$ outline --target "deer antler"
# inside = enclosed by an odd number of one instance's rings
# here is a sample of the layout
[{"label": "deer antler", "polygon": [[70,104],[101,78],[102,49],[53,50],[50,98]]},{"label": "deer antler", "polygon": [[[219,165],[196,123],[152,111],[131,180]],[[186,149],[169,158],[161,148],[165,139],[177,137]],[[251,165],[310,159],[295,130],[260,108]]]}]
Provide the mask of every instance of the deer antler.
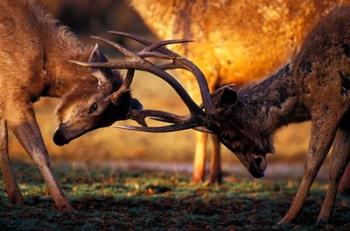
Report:
[{"label": "deer antler", "polygon": [[[163,47],[170,44],[190,42],[189,40],[170,40],[153,43],[135,35],[121,32],[109,32],[111,33],[130,38],[147,46],[136,54],[117,43],[100,37],[92,37],[110,45],[126,56],[132,59],[131,61],[114,61],[102,63],[87,63],[75,61],[70,61],[76,64],[86,67],[124,69],[128,69],[128,73],[122,88],[129,88],[132,81],[135,69],[140,70],[147,71],[159,77],[168,83],[176,92],[184,102],[190,111],[190,115],[186,116],[182,116],[166,112],[154,110],[131,110],[127,117],[138,122],[143,127],[127,126],[116,126],[119,128],[130,130],[149,132],[166,132],[182,130],[193,128],[203,125],[208,121],[208,115],[212,110],[212,102],[208,87],[204,76],[200,69],[190,61],[174,52]],[[198,82],[203,100],[204,110],[195,103],[178,81],[165,70],[176,69],[180,68],[189,71],[195,76]],[[148,117],[165,122],[172,123],[172,125],[157,127],[148,127],[145,121]],[[158,58],[171,60],[171,62],[157,66],[145,58]],[[118,94],[119,90],[118,91],[113,94]]]},{"label": "deer antler", "polygon": [[[192,42],[192,40],[172,40],[162,41],[158,43],[153,43],[139,36],[123,32],[109,31],[108,33],[114,34],[132,39],[142,44],[148,46],[144,50],[148,48],[152,48],[157,51],[163,54],[168,55],[175,58],[171,63],[161,65],[160,68],[164,70],[179,69],[184,69],[192,72],[196,79],[198,83],[203,103],[203,106],[206,112],[210,113],[213,108],[212,101],[208,86],[205,77],[200,69],[193,63],[189,60],[174,52],[164,47],[166,45],[178,43],[184,42]],[[168,44],[165,42],[173,42]]]}]

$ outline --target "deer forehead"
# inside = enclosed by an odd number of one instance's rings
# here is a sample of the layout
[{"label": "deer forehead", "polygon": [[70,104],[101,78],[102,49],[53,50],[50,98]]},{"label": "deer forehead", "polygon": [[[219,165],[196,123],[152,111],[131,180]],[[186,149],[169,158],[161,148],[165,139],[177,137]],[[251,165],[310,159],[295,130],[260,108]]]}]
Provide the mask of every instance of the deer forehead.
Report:
[{"label": "deer forehead", "polygon": [[73,95],[65,97],[64,101],[58,107],[56,111],[56,115],[57,115],[60,121],[66,121],[80,113],[86,111],[86,108],[88,108],[90,104],[91,104],[97,100],[98,98],[97,94],[93,94],[87,95],[83,95],[77,96],[73,96]]}]

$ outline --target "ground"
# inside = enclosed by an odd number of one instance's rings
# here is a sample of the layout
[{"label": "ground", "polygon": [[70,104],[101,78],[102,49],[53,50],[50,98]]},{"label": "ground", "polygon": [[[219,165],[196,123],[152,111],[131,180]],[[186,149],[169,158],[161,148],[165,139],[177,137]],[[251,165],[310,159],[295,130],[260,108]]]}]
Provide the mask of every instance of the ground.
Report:
[{"label": "ground", "polygon": [[262,180],[238,179],[231,176],[226,176],[224,185],[192,185],[188,174],[169,172],[130,170],[129,171],[92,165],[54,164],[55,173],[76,210],[71,213],[64,213],[56,211],[39,174],[31,164],[17,162],[16,167],[21,189],[25,196],[25,204],[21,206],[9,205],[2,181],[1,186],[0,230],[350,230],[350,197],[338,196],[335,212],[331,224],[324,226],[314,226],[327,184],[316,182],[301,214],[292,225],[276,226],[277,222],[287,210],[299,181],[283,179],[277,181],[270,179]]}]

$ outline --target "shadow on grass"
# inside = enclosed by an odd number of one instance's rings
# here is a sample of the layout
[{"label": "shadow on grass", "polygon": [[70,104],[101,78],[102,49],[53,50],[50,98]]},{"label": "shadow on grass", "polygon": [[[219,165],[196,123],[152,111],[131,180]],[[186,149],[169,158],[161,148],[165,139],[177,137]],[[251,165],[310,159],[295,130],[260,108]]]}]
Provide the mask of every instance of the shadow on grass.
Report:
[{"label": "shadow on grass", "polygon": [[163,230],[167,229],[182,230],[344,230],[350,230],[350,213],[349,209],[350,197],[338,197],[335,214],[330,225],[319,227],[314,226],[324,194],[325,185],[316,183],[300,215],[293,225],[281,226],[275,225],[287,209],[299,182],[284,180],[278,181],[254,181],[226,182],[220,186],[194,185],[189,182],[189,177],[167,173],[130,171],[120,171],[115,169],[61,165],[55,166],[55,172],[73,205],[76,210],[71,213],[63,213],[55,210],[40,176],[33,166],[25,163],[15,163],[21,189],[26,199],[25,205],[17,206],[9,204],[1,183],[0,230],[146,230]]}]

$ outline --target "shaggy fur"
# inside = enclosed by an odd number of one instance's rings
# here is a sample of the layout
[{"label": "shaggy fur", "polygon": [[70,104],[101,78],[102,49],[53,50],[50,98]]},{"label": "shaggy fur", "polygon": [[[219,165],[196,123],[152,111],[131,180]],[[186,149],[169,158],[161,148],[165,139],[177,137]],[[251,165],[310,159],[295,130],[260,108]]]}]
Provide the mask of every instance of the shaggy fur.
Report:
[{"label": "shaggy fur", "polygon": [[[318,21],[337,5],[338,0],[283,0],[279,1],[263,0],[253,1],[247,0],[130,0],[131,4],[145,21],[152,31],[162,39],[185,38],[196,41],[189,44],[174,46],[174,50],[186,56],[201,68],[206,77],[210,90],[213,91],[226,84],[234,84],[238,87],[264,78],[288,62],[290,57],[297,53],[306,36]],[[203,181],[205,173],[206,149],[207,138],[205,134],[197,134],[197,142],[193,178],[195,182]],[[217,140],[214,136],[214,145],[211,160],[209,182],[221,182],[220,161],[220,154]],[[180,73],[186,77],[186,82],[190,93],[196,101],[201,101],[196,81],[185,73]]]},{"label": "shaggy fur", "polygon": [[[350,4],[344,2],[341,7],[337,8],[316,26],[316,27],[308,36],[298,55],[286,66],[263,82],[240,90],[237,96],[234,90],[228,87],[218,90],[213,97],[217,109],[210,129],[216,133],[227,147],[234,152],[253,175],[258,177],[262,176],[259,164],[266,154],[273,151],[271,139],[274,132],[282,126],[292,123],[311,120],[312,127],[310,144],[306,162],[304,176],[301,184],[288,212],[280,223],[290,223],[300,211],[312,184],[332,144],[334,145],[333,151],[330,161],[330,184],[318,220],[320,222],[327,222],[330,218],[340,179],[350,158],[350,127],[348,123],[350,112],[350,16]],[[262,157],[256,159],[256,155]]]},{"label": "shaggy fur", "polygon": [[7,124],[11,128],[22,145],[37,165],[47,184],[50,193],[57,207],[63,210],[72,210],[51,172],[49,159],[35,116],[32,105],[36,101],[43,96],[63,98],[63,102],[57,112],[60,124],[53,139],[57,144],[62,145],[79,136],[94,129],[112,124],[116,120],[125,119],[129,109],[132,103],[138,104],[137,100],[132,100],[129,91],[118,101],[118,106],[114,105],[110,99],[111,94],[121,86],[122,80],[118,73],[107,70],[81,68],[67,61],[72,60],[95,62],[106,61],[108,60],[98,48],[86,45],[80,42],[75,35],[50,16],[46,14],[34,0],[0,0],[0,85],[2,89],[0,93],[0,149],[2,168],[7,193],[11,201],[15,203],[21,203],[22,199],[14,175],[11,170],[7,145]]}]

